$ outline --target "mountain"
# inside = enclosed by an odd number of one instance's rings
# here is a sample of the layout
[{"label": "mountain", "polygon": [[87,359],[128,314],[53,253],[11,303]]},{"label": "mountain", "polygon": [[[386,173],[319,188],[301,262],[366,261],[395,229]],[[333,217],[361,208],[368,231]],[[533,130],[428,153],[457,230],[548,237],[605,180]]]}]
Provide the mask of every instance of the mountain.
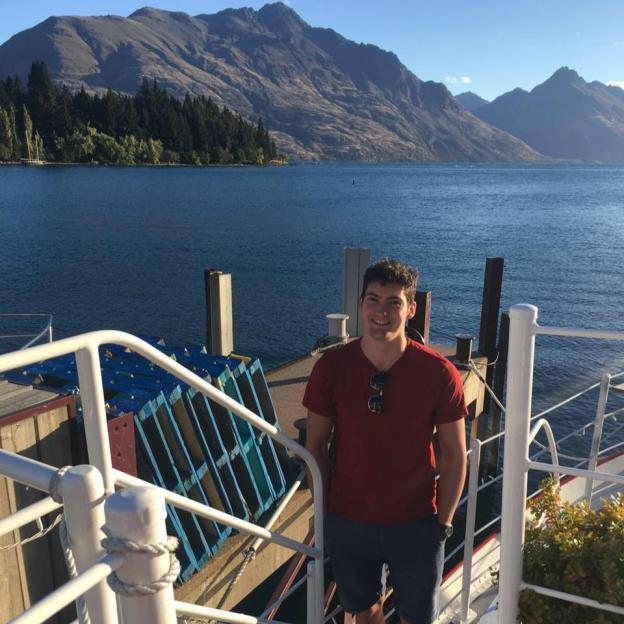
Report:
[{"label": "mountain", "polygon": [[489,104],[489,101],[470,91],[469,91],[456,95],[455,97],[466,109],[472,112],[481,107],[485,105]]},{"label": "mountain", "polygon": [[488,123],[506,131],[521,139],[541,153],[556,158],[608,164],[624,164],[624,90],[595,81],[588,83],[573,70],[563,66],[547,80],[529,92],[519,88],[502,95],[489,104],[475,110],[474,114]]},{"label": "mountain", "polygon": [[245,8],[192,17],[184,13],[143,8],[126,17],[52,17],[32,28],[17,34],[0,47],[0,76],[18,74],[25,77],[33,60],[45,60],[52,78],[76,89],[84,85],[87,90],[135,92],[144,76],[152,78],[181,98],[187,91],[212,97],[220,105],[228,105],[254,122],[260,115],[280,148],[296,158],[323,159],[449,161],[535,160],[541,157],[521,141],[479,120],[457,102],[443,84],[419,80],[393,54],[372,45],[357,44],[328,29],[308,26],[293,10],[280,2],[255,10]]}]

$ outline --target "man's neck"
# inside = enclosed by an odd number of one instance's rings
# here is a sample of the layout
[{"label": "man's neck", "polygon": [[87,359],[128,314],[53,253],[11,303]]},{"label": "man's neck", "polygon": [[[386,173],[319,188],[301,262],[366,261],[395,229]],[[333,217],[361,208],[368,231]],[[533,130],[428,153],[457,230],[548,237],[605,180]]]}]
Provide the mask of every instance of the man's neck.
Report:
[{"label": "man's neck", "polygon": [[362,351],[366,357],[379,371],[388,371],[396,361],[401,357],[407,346],[407,338],[403,335],[399,336],[393,340],[377,340],[365,335],[361,339],[361,347]]}]

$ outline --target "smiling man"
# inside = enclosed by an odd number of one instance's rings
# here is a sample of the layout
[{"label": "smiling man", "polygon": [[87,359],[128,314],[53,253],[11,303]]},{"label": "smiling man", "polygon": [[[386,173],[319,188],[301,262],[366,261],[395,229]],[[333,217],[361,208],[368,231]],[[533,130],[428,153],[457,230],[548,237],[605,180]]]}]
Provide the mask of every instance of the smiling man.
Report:
[{"label": "smiling man", "polygon": [[[367,268],[359,305],[364,320],[362,338],[323,354],[313,369],[302,403],[308,409],[306,445],[320,464],[326,500],[326,542],[341,604],[349,612],[357,615],[357,624],[381,624],[383,620],[380,576],[384,562],[389,566],[395,606],[403,624],[428,624],[435,616],[444,555],[444,541],[452,532],[452,518],[463,487],[466,467],[464,417],[467,413],[460,376],[450,362],[431,349],[405,337],[405,324],[414,314],[417,271],[399,261],[385,259]],[[433,430],[437,430],[440,452],[437,467],[432,446]],[[331,465],[327,447],[333,430],[335,443],[335,463]],[[436,467],[440,477],[436,488]]]}]

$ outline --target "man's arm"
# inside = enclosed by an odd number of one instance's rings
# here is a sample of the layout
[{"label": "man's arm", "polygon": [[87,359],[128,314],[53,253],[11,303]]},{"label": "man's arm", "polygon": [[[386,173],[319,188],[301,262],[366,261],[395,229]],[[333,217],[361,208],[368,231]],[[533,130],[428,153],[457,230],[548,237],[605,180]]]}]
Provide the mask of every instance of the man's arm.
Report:
[{"label": "man's arm", "polygon": [[[329,467],[330,465],[328,447],[333,426],[333,419],[325,417],[308,410],[306,428],[306,448],[315,458],[319,466],[321,474],[323,487],[323,509],[326,510],[327,506],[327,494],[329,483]],[[311,475],[308,474],[308,482],[312,490],[312,482]]]},{"label": "man's arm", "polygon": [[437,425],[437,430],[440,454],[439,461],[439,475],[437,499],[438,514],[439,522],[443,524],[450,524],[462,492],[466,473],[466,446],[465,441],[464,418],[453,422]]}]

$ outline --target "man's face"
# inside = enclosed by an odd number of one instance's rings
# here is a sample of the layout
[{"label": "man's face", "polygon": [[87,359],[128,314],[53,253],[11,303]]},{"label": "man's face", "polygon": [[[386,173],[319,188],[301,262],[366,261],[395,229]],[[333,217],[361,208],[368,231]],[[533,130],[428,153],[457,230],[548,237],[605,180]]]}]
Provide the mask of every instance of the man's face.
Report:
[{"label": "man's face", "polygon": [[364,321],[363,327],[364,335],[377,340],[391,341],[404,334],[405,321],[413,317],[416,309],[416,302],[408,303],[403,287],[397,284],[390,283],[383,285],[378,282],[370,282],[367,287],[366,291],[360,303],[360,307]]}]

